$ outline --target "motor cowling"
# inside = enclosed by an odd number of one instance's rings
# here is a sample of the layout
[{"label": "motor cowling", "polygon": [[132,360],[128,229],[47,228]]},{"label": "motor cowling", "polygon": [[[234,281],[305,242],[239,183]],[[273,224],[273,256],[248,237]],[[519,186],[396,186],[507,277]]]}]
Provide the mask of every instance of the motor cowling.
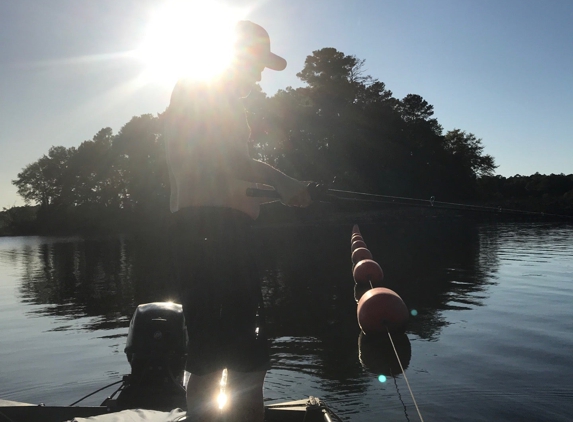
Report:
[{"label": "motor cowling", "polygon": [[169,377],[179,381],[183,376],[187,355],[188,337],[182,305],[170,302],[154,302],[138,306],[131,320],[125,350],[126,355],[132,369],[133,382],[142,383],[150,383],[159,382],[164,377]]},{"label": "motor cowling", "polygon": [[131,367],[131,374],[124,376],[124,383],[120,389],[120,393],[117,400],[108,399],[104,404],[111,407],[116,411],[127,409],[139,408],[166,411],[176,408],[186,407],[184,381],[188,342],[188,336],[182,306],[171,302],[156,302],[139,305],[135,311],[130,323],[125,350],[126,355]]}]

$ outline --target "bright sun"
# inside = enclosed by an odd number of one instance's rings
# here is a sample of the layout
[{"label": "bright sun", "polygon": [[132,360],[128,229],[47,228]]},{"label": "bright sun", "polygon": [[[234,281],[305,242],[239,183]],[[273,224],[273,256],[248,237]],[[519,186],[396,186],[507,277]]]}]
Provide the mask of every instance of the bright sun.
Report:
[{"label": "bright sun", "polygon": [[136,56],[145,63],[145,79],[159,83],[172,84],[178,79],[185,76],[200,79],[210,78],[221,72],[228,64],[232,55],[233,31],[236,22],[243,18],[244,14],[240,11],[221,4],[210,1],[187,0],[169,2],[151,15],[143,44],[136,50]]}]

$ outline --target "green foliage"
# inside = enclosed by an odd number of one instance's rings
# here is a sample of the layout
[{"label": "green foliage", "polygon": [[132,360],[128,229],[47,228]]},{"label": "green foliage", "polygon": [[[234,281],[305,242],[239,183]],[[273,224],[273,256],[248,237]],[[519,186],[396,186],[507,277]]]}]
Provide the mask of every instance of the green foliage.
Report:
[{"label": "green foliage", "polygon": [[[411,93],[398,100],[384,83],[365,74],[365,61],[331,48],[322,48],[306,58],[304,67],[297,75],[306,85],[299,88],[288,87],[269,97],[258,88],[244,101],[251,132],[251,151],[253,156],[274,166],[299,179],[323,182],[333,187],[393,195],[448,199],[478,199],[521,198],[526,196],[559,197],[563,207],[573,202],[573,187],[568,176],[532,176],[525,181],[520,177],[504,179],[494,175],[496,165],[493,157],[485,153],[481,140],[473,134],[457,129],[445,132],[434,115],[434,107],[419,95]],[[132,118],[115,136],[110,128],[103,128],[92,139],[70,148],[55,146],[39,159],[25,167],[13,182],[26,204],[37,204],[37,221],[40,226],[54,231],[117,231],[127,227],[160,225],[168,213],[169,181],[162,136],[163,116],[144,115]]]},{"label": "green foliage", "polygon": [[168,177],[161,137],[161,119],[148,114],[134,118],[123,127],[117,135],[113,135],[111,128],[103,128],[90,140],[82,142],[78,148],[53,147],[37,161],[25,167],[13,182],[27,204],[34,203],[38,205],[37,221],[41,231],[54,232],[82,232],[121,231],[139,224],[152,224],[162,219],[168,208]]},{"label": "green foliage", "polygon": [[123,192],[120,196],[122,207],[134,209],[144,213],[152,213],[168,207],[169,185],[169,178],[165,155],[165,149],[162,137],[162,123],[161,118],[146,114],[141,116],[132,118],[130,122],[123,126],[114,139],[109,169],[110,175],[115,174],[117,181],[117,191],[123,188]]},{"label": "green foliage", "polygon": [[459,166],[469,172],[476,177],[493,175],[496,167],[495,162],[493,157],[489,155],[483,155],[483,146],[480,139],[477,139],[473,134],[462,131],[458,129],[454,129],[445,135],[445,148],[451,155]]},{"label": "green foliage", "polygon": [[51,147],[47,155],[43,155],[39,160],[25,167],[18,177],[13,183],[18,189],[18,193],[22,196],[26,203],[34,202],[44,206],[52,205],[64,200],[69,193],[68,177],[69,177],[68,167],[70,158],[76,153],[75,147],[67,149],[59,145],[58,147]]},{"label": "green foliage", "polygon": [[[312,88],[324,89],[334,96],[351,98],[349,91],[352,91],[352,85],[363,83],[371,78],[363,75],[364,60],[360,60],[351,55],[349,56],[332,48],[324,48],[320,50],[314,51],[312,56],[307,56],[303,70],[296,75],[305,82]],[[344,87],[348,88],[348,92],[343,89]]]},{"label": "green foliage", "polygon": [[480,140],[473,135],[458,131],[442,135],[443,128],[433,116],[433,106],[419,95],[409,94],[401,100],[395,98],[383,83],[364,73],[365,61],[330,48],[324,48],[307,57],[304,68],[297,76],[308,85],[302,88],[281,90],[272,99],[260,94],[246,104],[252,112],[251,118],[256,128],[265,127],[253,132],[257,152],[260,157],[283,170],[298,177],[330,183],[335,180],[338,187],[399,195],[426,196],[438,196],[442,198],[470,198],[475,194],[476,177],[494,172],[495,166],[492,156],[484,155]]},{"label": "green foliage", "polygon": [[492,202],[500,206],[522,209],[531,211],[570,215],[573,216],[573,174],[568,175],[558,174],[543,175],[536,173],[530,176],[517,175],[507,178],[499,175],[493,176],[484,176],[478,179],[478,189],[481,200]]},{"label": "green foliage", "polygon": [[4,208],[0,213],[0,236],[9,235],[21,235],[34,234],[37,230],[36,218],[38,207],[24,206],[18,207],[17,205],[9,208]]}]

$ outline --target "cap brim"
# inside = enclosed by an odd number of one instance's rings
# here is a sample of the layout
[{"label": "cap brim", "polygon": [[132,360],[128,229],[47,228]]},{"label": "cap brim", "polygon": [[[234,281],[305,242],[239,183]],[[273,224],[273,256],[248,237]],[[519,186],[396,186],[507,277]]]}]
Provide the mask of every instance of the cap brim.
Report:
[{"label": "cap brim", "polygon": [[265,67],[276,71],[281,71],[285,69],[287,65],[287,63],[285,59],[271,52],[269,52],[266,58],[265,63]]}]

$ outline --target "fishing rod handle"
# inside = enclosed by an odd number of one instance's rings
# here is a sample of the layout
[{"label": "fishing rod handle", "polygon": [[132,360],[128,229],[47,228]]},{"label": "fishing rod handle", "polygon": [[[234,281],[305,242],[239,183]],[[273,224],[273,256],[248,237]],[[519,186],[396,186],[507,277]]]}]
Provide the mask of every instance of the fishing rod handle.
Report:
[{"label": "fishing rod handle", "polygon": [[247,188],[246,191],[246,195],[250,197],[272,198],[280,199],[280,195],[276,190],[266,189],[251,188]]}]

